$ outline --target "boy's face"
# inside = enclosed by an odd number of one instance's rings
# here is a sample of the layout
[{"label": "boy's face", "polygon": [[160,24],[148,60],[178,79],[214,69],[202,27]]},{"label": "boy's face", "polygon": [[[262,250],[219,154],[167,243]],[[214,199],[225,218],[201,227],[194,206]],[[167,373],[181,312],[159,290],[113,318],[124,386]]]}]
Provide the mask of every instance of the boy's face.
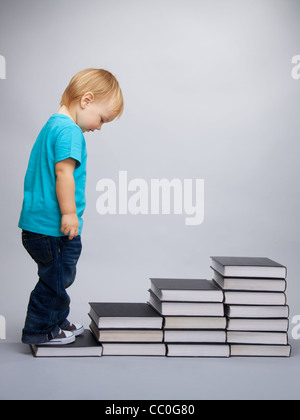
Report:
[{"label": "boy's face", "polygon": [[76,109],[76,119],[77,125],[82,129],[83,133],[88,132],[93,132],[96,130],[101,130],[103,124],[108,123],[113,121],[117,116],[116,112],[113,111],[113,104],[111,99],[99,100],[95,99],[93,94],[87,93],[81,100]]}]

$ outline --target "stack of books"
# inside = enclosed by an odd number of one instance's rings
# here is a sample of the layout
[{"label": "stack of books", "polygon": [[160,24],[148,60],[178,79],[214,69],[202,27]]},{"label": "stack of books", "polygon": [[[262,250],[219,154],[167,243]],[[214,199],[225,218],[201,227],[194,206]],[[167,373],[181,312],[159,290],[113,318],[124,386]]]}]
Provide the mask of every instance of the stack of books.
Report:
[{"label": "stack of books", "polygon": [[163,341],[163,319],[148,303],[90,303],[90,310],[89,315],[91,319],[90,329],[96,340],[103,348],[103,356],[166,356],[166,347]]},{"label": "stack of books", "polygon": [[292,350],[288,342],[289,309],[285,292],[287,287],[287,268],[267,258],[212,257],[213,280],[223,289],[225,297],[225,313],[228,318],[227,331],[227,341],[231,349],[231,356],[244,356],[289,357]]},{"label": "stack of books", "polygon": [[118,356],[205,357],[255,356],[278,357],[290,357],[291,347],[288,342],[289,312],[286,295],[287,281],[287,268],[269,259],[264,258],[212,257],[213,280],[151,278],[150,296],[148,303],[90,303],[89,315],[91,319],[90,328],[72,344],[65,346],[30,346],[35,357],[85,357]]},{"label": "stack of books", "polygon": [[229,357],[230,346],[226,343],[226,320],[224,312],[224,295],[222,290],[212,281],[207,280],[173,279],[164,279],[152,278],[150,292],[149,303],[160,315],[164,317],[164,341],[167,347],[167,357]]}]

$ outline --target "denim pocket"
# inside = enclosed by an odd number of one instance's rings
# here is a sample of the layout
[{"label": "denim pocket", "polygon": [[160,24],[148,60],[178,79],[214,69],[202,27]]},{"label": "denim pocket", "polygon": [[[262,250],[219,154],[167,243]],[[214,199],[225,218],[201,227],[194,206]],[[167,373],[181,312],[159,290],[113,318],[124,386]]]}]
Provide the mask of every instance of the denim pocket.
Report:
[{"label": "denim pocket", "polygon": [[49,238],[48,236],[24,231],[22,233],[22,242],[24,247],[32,258],[36,263],[47,264],[53,261],[53,255]]}]

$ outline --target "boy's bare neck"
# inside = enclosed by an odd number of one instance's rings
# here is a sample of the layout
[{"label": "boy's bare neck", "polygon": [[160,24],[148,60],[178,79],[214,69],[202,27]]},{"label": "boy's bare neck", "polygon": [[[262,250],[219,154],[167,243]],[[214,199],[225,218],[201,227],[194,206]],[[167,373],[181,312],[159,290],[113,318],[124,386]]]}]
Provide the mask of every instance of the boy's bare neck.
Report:
[{"label": "boy's bare neck", "polygon": [[66,106],[62,106],[58,111],[57,113],[60,114],[65,115],[69,117],[76,123],[76,116],[74,112],[71,111],[73,110],[69,110]]}]

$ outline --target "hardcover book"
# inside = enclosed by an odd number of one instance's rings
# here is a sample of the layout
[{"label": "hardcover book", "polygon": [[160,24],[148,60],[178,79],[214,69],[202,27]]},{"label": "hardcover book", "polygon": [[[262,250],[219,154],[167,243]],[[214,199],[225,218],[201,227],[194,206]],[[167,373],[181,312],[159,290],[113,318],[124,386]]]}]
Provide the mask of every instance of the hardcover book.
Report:
[{"label": "hardcover book", "polygon": [[230,346],[226,344],[167,344],[167,357],[192,357],[215,358],[213,357],[222,358],[230,358]]},{"label": "hardcover book", "polygon": [[254,305],[277,306],[275,305],[281,306],[285,306],[287,301],[285,293],[255,292],[245,292],[229,291],[225,291],[225,304],[234,305]]},{"label": "hardcover book", "polygon": [[216,283],[210,280],[200,279],[165,279],[151,278],[151,291],[162,301],[196,302],[224,302],[224,296],[223,292],[216,284]]},{"label": "hardcover book", "polygon": [[99,329],[148,329],[153,330],[158,329],[162,329],[163,323],[163,317],[156,312],[149,304],[145,303],[90,303],[90,311],[89,316]]},{"label": "hardcover book", "polygon": [[112,330],[102,329],[98,329],[95,323],[91,321],[90,328],[94,335],[97,340],[102,343],[109,342],[135,342],[133,343],[142,342],[158,342],[163,343],[163,330],[146,330],[148,329],[143,330],[139,329],[140,330],[118,330],[114,329]]},{"label": "hardcover book", "polygon": [[261,306],[251,305],[253,306],[247,305],[225,305],[225,311],[226,315],[230,318],[254,318],[252,319],[259,318],[264,319],[264,318],[268,319],[277,318],[289,318],[289,308],[287,305],[283,306],[267,306],[259,305]]},{"label": "hardcover book", "polygon": [[149,301],[150,305],[154,307],[158,312],[164,316],[167,315],[172,315],[179,316],[177,315],[188,316],[200,316],[213,317],[211,316],[224,317],[224,307],[223,303],[213,303],[191,302],[166,302],[160,301],[154,293],[150,289],[150,294]]},{"label": "hardcover book", "polygon": [[232,291],[237,291],[244,290],[242,291],[275,292],[285,292],[287,287],[287,283],[285,279],[259,278],[247,278],[229,277],[225,277],[218,273],[217,271],[213,270],[213,280],[225,291],[231,290]]},{"label": "hardcover book", "polygon": [[227,329],[229,331],[261,331],[287,332],[289,328],[289,319],[229,319]]},{"label": "hardcover book", "polygon": [[284,266],[275,262],[268,258],[239,257],[211,257],[212,261],[212,268],[220,274],[225,277],[254,278],[271,278],[286,279],[287,275],[287,268]]},{"label": "hardcover book", "polygon": [[166,356],[166,345],[157,343],[103,343],[103,356],[148,356],[159,357]]},{"label": "hardcover book", "polygon": [[233,344],[230,345],[231,351],[231,356],[234,357],[285,357],[289,358],[291,354],[291,345],[284,346],[276,345],[249,345]]},{"label": "hardcover book", "polygon": [[71,344],[62,346],[32,345],[30,346],[35,357],[102,357],[102,346],[98,344],[89,330],[85,330],[84,334],[82,336],[76,337],[76,341]]},{"label": "hardcover book", "polygon": [[226,343],[226,331],[216,330],[217,331],[201,330],[165,330],[164,336],[164,341],[167,343]]},{"label": "hardcover book", "polygon": [[180,330],[185,329],[189,329],[194,330],[192,329],[215,330],[226,330],[227,321],[226,317],[202,317],[192,316],[194,317],[184,316],[179,317],[177,316],[165,316],[165,325],[164,330],[173,329],[178,329]]},{"label": "hardcover book", "polygon": [[244,344],[261,344],[284,345],[288,345],[288,337],[287,333],[267,332],[244,332],[238,331],[234,332],[230,331],[227,334],[227,343]]}]

